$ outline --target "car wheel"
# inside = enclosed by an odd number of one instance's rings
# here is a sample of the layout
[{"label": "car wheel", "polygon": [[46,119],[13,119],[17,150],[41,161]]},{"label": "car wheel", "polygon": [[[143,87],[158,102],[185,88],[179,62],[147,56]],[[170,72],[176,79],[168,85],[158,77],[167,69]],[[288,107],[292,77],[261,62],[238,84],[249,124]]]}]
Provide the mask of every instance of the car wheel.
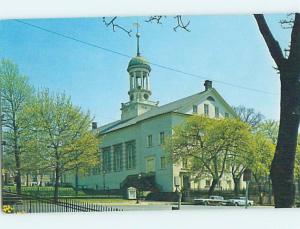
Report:
[{"label": "car wheel", "polygon": [[239,206],[238,203],[235,203],[234,206]]},{"label": "car wheel", "polygon": [[253,204],[249,203],[248,202],[248,206],[251,206]]}]

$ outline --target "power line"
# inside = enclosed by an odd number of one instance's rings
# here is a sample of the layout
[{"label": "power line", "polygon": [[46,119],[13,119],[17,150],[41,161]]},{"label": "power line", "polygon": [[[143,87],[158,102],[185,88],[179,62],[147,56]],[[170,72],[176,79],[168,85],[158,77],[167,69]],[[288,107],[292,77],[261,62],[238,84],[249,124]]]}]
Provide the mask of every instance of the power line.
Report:
[{"label": "power line", "polygon": [[[123,53],[95,44],[75,38],[68,35],[62,34],[55,31],[50,30],[43,27],[39,26],[23,21],[24,20],[15,19],[16,22],[38,29],[42,31],[50,33],[67,39],[92,47],[121,56],[130,59],[133,57],[131,56]],[[229,86],[238,88],[250,91],[252,91],[265,94],[274,95],[279,95],[276,93],[270,92],[253,88],[243,86],[235,84],[230,83],[225,81],[216,80],[211,78],[202,76],[197,74],[190,73],[185,71],[179,70],[172,67],[167,66],[152,62],[149,61],[149,64],[164,69],[178,73],[188,76],[202,79],[207,80],[211,80],[217,83],[223,84]]]}]

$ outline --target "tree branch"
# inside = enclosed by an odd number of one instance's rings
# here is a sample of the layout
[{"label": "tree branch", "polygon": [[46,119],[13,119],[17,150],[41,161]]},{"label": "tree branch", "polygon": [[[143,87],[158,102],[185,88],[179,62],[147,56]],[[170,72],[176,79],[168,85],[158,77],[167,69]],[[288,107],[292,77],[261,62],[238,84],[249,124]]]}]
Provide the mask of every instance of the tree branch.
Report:
[{"label": "tree branch", "polygon": [[166,18],[166,16],[150,16],[148,20],[145,20],[145,22],[150,22],[150,23],[154,22],[158,24],[162,24],[161,19]]},{"label": "tree branch", "polygon": [[[298,63],[298,67],[300,64],[300,27],[300,14],[298,13],[296,13],[295,16],[294,23],[291,35],[291,39],[290,52],[289,59],[292,60],[296,60]],[[297,63],[294,64],[297,65]]]},{"label": "tree branch", "polygon": [[116,29],[116,28],[120,29],[127,33],[129,37],[130,36],[131,36],[132,29],[131,31],[131,29],[129,30],[122,26],[116,23],[115,22],[117,18],[117,16],[113,17],[111,20],[107,21],[106,22],[106,17],[103,17],[102,20],[104,23],[106,27],[112,27],[112,29],[115,33]]},{"label": "tree branch", "polygon": [[268,47],[269,51],[277,66],[280,71],[282,67],[282,66],[285,62],[286,59],[284,57],[280,46],[278,41],[274,38],[272,33],[269,28],[267,23],[263,15],[261,14],[254,14],[254,16],[258,25],[260,31]]},{"label": "tree branch", "polygon": [[189,21],[186,23],[183,22],[182,17],[181,15],[178,15],[174,17],[177,21],[177,25],[173,28],[175,32],[176,32],[178,28],[180,28],[186,30],[187,32],[191,32],[190,31],[188,28],[188,27],[190,23],[190,21]]}]

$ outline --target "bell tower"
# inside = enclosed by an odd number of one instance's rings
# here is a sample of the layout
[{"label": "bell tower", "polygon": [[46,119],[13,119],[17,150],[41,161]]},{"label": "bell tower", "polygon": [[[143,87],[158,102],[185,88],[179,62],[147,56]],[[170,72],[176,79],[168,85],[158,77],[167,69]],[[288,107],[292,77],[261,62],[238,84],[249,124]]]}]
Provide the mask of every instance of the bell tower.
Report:
[{"label": "bell tower", "polygon": [[135,23],[137,30],[136,34],[137,44],[137,52],[136,56],[131,59],[128,65],[127,71],[129,74],[129,89],[128,93],[129,97],[129,102],[123,103],[121,108],[122,114],[121,119],[123,120],[132,118],[142,114],[150,110],[158,105],[158,102],[149,101],[151,94],[149,76],[150,76],[151,68],[147,60],[141,56],[140,51],[140,41],[139,24]]}]

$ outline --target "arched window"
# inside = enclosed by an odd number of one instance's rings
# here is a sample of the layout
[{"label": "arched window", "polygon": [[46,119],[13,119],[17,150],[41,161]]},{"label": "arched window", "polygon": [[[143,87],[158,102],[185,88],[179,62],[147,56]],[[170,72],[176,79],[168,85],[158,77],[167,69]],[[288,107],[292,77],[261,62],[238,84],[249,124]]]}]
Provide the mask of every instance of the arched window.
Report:
[{"label": "arched window", "polygon": [[215,99],[211,96],[210,96],[206,98],[208,99],[206,100],[213,101],[214,103]]}]

